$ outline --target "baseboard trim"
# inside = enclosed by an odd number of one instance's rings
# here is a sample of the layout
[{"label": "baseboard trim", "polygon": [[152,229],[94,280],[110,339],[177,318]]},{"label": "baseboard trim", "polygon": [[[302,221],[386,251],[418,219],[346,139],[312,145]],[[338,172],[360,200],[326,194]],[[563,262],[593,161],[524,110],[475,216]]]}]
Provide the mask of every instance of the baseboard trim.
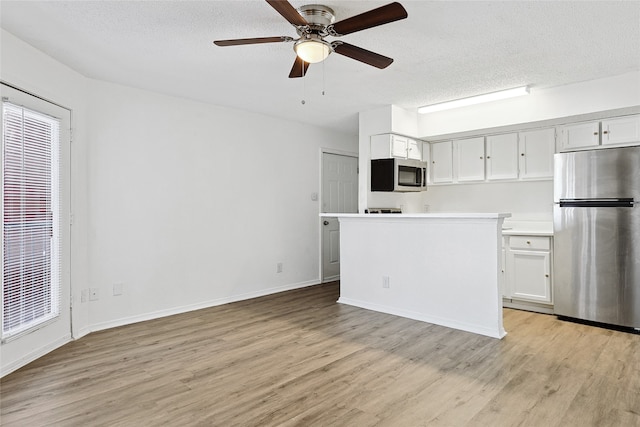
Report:
[{"label": "baseboard trim", "polygon": [[505,330],[500,331],[497,329],[487,328],[435,316],[430,316],[423,313],[367,302],[348,298],[340,297],[337,302],[348,305],[398,316],[412,319],[460,330],[474,333],[495,338],[502,339],[506,334]]},{"label": "baseboard trim", "polygon": [[82,330],[82,337],[89,332],[84,333],[87,329],[91,332],[95,332],[136,323],[174,315],[212,307],[230,303],[237,302],[278,293],[320,284],[318,280],[313,280],[265,289],[257,291],[234,295],[194,304],[156,311],[94,324]]},{"label": "baseboard trim", "polygon": [[5,366],[0,366],[0,378],[1,378],[32,362],[58,348],[72,341],[71,334],[68,334],[35,350],[30,352],[12,363]]}]

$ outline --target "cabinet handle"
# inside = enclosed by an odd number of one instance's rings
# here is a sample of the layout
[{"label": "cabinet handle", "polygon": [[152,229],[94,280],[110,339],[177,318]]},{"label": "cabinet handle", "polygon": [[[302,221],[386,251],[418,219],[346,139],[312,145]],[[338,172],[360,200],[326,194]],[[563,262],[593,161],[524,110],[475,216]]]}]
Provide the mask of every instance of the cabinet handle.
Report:
[{"label": "cabinet handle", "polygon": [[530,245],[532,243],[530,241],[526,241],[526,244]]},{"label": "cabinet handle", "polygon": [[480,159],[483,159],[483,156],[480,156]]},{"label": "cabinet handle", "polygon": [[548,278],[549,276],[549,274],[545,274],[545,277]]},{"label": "cabinet handle", "polygon": [[603,131],[603,134],[608,134],[608,131]]},{"label": "cabinet handle", "polygon": [[521,156],[525,156],[525,154],[523,153],[521,153]]},{"label": "cabinet handle", "polygon": [[598,135],[599,133],[598,132],[594,132],[594,135]]},{"label": "cabinet handle", "polygon": [[490,159],[490,156],[486,156],[486,159]]}]

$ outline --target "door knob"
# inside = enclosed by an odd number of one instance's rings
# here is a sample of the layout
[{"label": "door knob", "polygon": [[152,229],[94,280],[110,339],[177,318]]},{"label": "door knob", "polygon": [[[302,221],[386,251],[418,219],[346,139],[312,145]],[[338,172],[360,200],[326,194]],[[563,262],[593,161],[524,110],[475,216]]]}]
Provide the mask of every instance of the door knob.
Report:
[{"label": "door knob", "polygon": [[322,223],[326,226],[329,225],[329,221],[326,220]]}]

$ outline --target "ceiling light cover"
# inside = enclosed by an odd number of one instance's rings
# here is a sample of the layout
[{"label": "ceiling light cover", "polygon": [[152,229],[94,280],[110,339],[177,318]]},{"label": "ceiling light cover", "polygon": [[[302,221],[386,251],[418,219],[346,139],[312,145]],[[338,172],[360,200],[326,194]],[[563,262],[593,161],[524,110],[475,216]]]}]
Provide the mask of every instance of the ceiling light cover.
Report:
[{"label": "ceiling light cover", "polygon": [[524,86],[515,88],[481,95],[431,105],[419,107],[417,112],[422,114],[449,109],[457,108],[481,103],[510,98],[529,94],[529,86]]},{"label": "ceiling light cover", "polygon": [[331,50],[329,43],[318,39],[304,39],[295,43],[294,48],[297,55],[303,60],[308,63],[317,63],[322,61],[327,58]]}]

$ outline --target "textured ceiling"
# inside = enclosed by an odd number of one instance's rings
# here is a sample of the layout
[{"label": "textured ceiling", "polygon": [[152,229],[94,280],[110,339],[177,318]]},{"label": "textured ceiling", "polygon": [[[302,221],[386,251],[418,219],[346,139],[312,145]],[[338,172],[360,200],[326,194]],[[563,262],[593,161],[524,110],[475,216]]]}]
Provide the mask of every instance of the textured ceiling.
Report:
[{"label": "textured ceiling", "polygon": [[[357,134],[357,112],[393,103],[408,110],[423,105],[528,84],[532,90],[617,75],[640,69],[640,1],[505,1],[401,1],[408,13],[408,19],[347,35],[342,40],[396,59],[390,67],[380,70],[334,53],[322,64],[312,64],[305,79],[287,78],[294,59],[292,43],[282,43],[228,47],[213,46],[212,40],[272,36],[296,36],[295,29],[264,1],[2,1],[0,5],[0,23],[4,29],[88,77],[202,101],[330,127]],[[383,5],[390,1],[358,1],[328,0],[321,3],[334,9],[338,21]],[[293,0],[294,7],[315,2]]]}]

